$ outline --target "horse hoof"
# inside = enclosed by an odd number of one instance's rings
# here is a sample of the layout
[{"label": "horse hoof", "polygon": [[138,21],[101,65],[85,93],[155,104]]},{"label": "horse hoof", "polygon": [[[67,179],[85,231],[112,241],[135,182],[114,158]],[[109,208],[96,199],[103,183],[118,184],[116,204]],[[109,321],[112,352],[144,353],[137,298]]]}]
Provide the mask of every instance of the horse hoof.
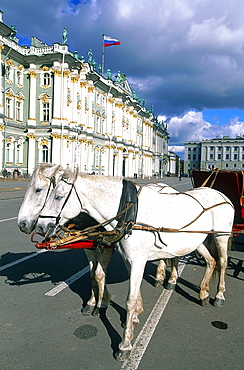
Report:
[{"label": "horse hoof", "polygon": [[95,317],[100,317],[100,315],[99,308],[98,307],[94,308],[94,310],[92,311],[92,315]]},{"label": "horse hoof", "polygon": [[117,361],[122,361],[120,362],[124,361],[129,358],[131,350],[130,352],[130,350],[126,351],[120,350],[114,354],[116,355],[114,356]]},{"label": "horse hoof", "polygon": [[176,284],[168,283],[167,283],[165,287],[166,290],[175,290]]},{"label": "horse hoof", "polygon": [[222,299],[216,298],[214,301],[214,306],[217,307],[222,307],[224,304],[224,300]]},{"label": "horse hoof", "polygon": [[202,306],[204,306],[208,304],[209,302],[209,297],[207,297],[205,298],[200,300],[201,307]]},{"label": "horse hoof", "polygon": [[154,285],[156,288],[162,285],[163,283],[163,281],[157,280],[156,279]]},{"label": "horse hoof", "polygon": [[94,306],[86,305],[83,309],[82,307],[82,311],[81,311],[83,315],[90,315],[92,314],[94,310]]}]

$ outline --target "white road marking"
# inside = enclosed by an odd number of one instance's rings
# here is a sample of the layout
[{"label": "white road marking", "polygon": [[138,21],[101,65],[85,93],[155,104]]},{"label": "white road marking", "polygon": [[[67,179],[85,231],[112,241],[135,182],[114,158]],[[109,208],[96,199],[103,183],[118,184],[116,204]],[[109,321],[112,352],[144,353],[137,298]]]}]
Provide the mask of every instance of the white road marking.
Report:
[{"label": "white road marking", "polygon": [[11,218],[0,220],[0,222],[3,222],[15,219],[17,219],[17,217],[13,217]]},{"label": "white road marking", "polygon": [[27,260],[33,257],[35,257],[42,253],[47,252],[47,250],[43,250],[45,249],[38,251],[39,252],[32,253],[32,254],[19,259],[7,264],[0,267],[0,271],[1,271],[8,268],[13,266],[17,264]]},{"label": "white road marking", "polygon": [[85,275],[90,270],[89,265],[83,269],[78,272],[51,290],[44,294],[47,296],[52,296],[52,297],[59,293],[64,289],[70,285],[75,281],[79,279],[81,277]]},{"label": "white road marking", "polygon": [[[173,290],[166,290],[164,289],[158,299],[151,312],[142,329],[136,339],[132,349],[130,357],[123,363],[121,369],[126,370],[135,370],[137,369],[144,354],[153,334],[162,315],[164,311],[173,292]],[[186,257],[184,262],[178,266],[178,273],[180,277],[186,265],[187,261],[189,257]]]}]

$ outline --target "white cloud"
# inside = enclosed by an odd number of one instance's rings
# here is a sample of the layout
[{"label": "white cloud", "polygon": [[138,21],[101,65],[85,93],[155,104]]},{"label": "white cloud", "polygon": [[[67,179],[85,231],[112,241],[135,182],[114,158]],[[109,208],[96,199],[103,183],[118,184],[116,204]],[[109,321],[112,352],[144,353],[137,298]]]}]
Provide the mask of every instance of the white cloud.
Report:
[{"label": "white cloud", "polygon": [[175,153],[184,153],[184,148],[185,150],[184,146],[168,146],[169,151],[171,151]]},{"label": "white cloud", "polygon": [[211,124],[203,119],[203,112],[190,111],[179,117],[172,117],[167,121],[168,125],[168,129],[171,139],[172,145],[183,144],[187,140],[201,140],[210,136],[211,134],[212,128]]}]

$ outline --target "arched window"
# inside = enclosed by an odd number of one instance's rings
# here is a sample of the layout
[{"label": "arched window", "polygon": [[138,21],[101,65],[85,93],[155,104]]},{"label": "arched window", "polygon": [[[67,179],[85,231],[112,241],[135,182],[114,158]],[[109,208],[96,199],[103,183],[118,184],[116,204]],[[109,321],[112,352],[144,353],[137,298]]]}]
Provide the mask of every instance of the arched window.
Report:
[{"label": "arched window", "polygon": [[21,103],[22,102],[18,101],[16,103],[16,119],[17,121],[21,121]]},{"label": "arched window", "polygon": [[10,151],[11,145],[9,142],[6,146],[6,162],[10,162]]},{"label": "arched window", "polygon": [[5,75],[7,80],[8,79],[9,80],[10,79],[10,75],[11,69],[8,65],[5,70]]},{"label": "arched window", "polygon": [[9,138],[8,140],[7,138],[6,151],[6,162],[10,162],[11,163],[13,162],[14,154],[14,146],[13,142],[11,138]]},{"label": "arched window", "polygon": [[47,122],[48,121],[50,120],[50,104],[48,103],[43,103],[43,121]]},{"label": "arched window", "polygon": [[21,82],[21,72],[19,71],[18,70],[16,74],[17,80],[17,84],[19,84],[20,86]]},{"label": "arched window", "polygon": [[46,145],[42,145],[42,161],[43,163],[47,163],[48,161],[48,146]]},{"label": "arched window", "polygon": [[6,116],[9,118],[11,118],[11,100],[10,98],[6,98]]},{"label": "arched window", "polygon": [[43,78],[43,85],[45,86],[49,86],[50,84],[50,74],[48,73],[44,73]]}]

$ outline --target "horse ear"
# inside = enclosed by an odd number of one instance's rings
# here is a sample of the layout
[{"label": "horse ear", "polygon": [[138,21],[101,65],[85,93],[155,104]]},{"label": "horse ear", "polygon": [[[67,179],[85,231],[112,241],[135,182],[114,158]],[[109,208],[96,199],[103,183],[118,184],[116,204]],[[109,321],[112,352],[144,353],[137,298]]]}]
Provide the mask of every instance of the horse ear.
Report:
[{"label": "horse ear", "polygon": [[45,171],[46,177],[52,177],[62,168],[61,165],[52,165],[54,166],[45,168]]},{"label": "horse ear", "polygon": [[70,172],[69,177],[69,182],[74,183],[75,183],[79,174],[79,169],[77,166],[76,169],[74,171]]}]

